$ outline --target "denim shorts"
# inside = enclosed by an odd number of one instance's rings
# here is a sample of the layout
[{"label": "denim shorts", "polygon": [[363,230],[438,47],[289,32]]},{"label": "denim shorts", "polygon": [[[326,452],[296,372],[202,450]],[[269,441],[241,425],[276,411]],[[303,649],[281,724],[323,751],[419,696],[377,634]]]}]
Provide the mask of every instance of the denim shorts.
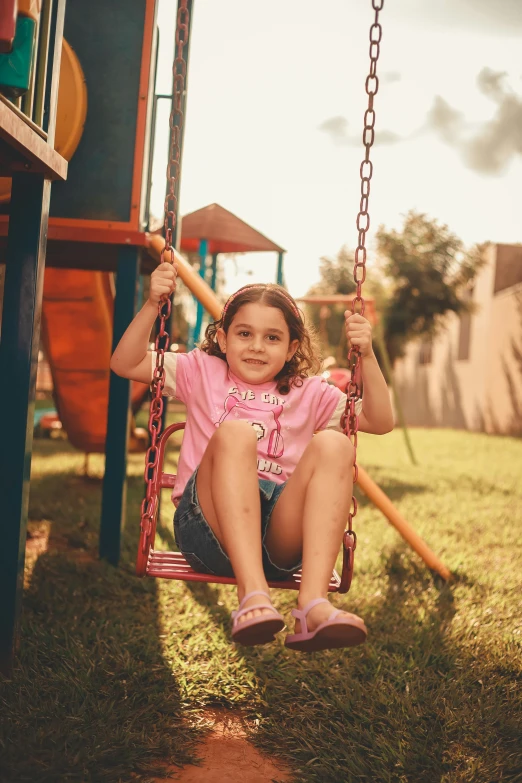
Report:
[{"label": "denim shorts", "polygon": [[[196,483],[197,469],[187,483],[174,516],[174,532],[177,545],[191,567],[196,571],[217,576],[234,577],[231,562],[205,518],[199,503]],[[285,485],[261,479],[259,483],[259,489],[261,509],[261,531],[263,566],[266,578],[270,580],[288,580],[301,566],[301,560],[291,568],[283,569],[273,564],[265,545],[265,539],[271,515]]]}]

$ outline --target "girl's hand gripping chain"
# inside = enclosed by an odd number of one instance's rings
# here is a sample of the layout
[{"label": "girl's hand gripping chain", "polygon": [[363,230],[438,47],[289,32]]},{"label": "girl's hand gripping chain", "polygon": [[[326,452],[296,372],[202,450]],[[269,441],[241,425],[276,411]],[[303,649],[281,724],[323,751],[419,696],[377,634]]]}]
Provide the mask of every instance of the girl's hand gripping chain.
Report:
[{"label": "girl's hand gripping chain", "polygon": [[372,338],[372,326],[368,320],[358,313],[352,314],[351,311],[345,311],[345,323],[346,335],[349,347],[358,347],[362,358],[371,356],[373,355]]},{"label": "girl's hand gripping chain", "polygon": [[168,298],[175,291],[178,268],[177,263],[163,262],[153,271],[150,282],[149,301],[153,304],[157,306],[160,300]]}]

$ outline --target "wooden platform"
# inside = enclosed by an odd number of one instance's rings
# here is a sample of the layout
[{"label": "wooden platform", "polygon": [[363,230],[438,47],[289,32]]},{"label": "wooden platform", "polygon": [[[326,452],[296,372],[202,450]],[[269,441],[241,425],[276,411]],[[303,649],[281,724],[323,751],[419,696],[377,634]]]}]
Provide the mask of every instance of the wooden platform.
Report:
[{"label": "wooden platform", "polygon": [[68,162],[48,144],[46,136],[27,118],[20,112],[4,97],[0,95],[0,176],[9,176],[16,172],[23,171],[42,174],[47,178],[53,180],[65,180],[67,176]]}]

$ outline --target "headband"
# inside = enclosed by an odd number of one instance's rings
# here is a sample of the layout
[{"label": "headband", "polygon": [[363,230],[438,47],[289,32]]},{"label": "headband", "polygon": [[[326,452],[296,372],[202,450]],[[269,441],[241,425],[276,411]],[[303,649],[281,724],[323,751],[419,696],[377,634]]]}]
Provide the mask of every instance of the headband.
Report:
[{"label": "headband", "polygon": [[265,290],[274,290],[288,302],[293,312],[298,319],[302,319],[297,307],[291,298],[283,291],[278,288],[271,288],[266,284],[257,283],[259,284],[249,284],[241,288],[229,297],[223,308],[221,319],[224,321],[228,308],[232,301],[241,293],[249,289],[258,288],[264,288]]}]

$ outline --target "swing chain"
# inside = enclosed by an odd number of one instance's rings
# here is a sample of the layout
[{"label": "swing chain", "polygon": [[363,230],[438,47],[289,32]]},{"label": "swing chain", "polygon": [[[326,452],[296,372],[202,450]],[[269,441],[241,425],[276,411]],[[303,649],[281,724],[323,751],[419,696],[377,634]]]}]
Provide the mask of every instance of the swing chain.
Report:
[{"label": "swing chain", "polygon": [[[365,149],[365,155],[360,167],[361,197],[356,223],[358,234],[358,242],[354,259],[354,281],[356,285],[356,292],[351,304],[352,315],[357,312],[364,317],[365,301],[362,295],[362,286],[366,278],[366,261],[367,257],[366,236],[370,226],[369,204],[370,184],[373,173],[373,164],[370,158],[370,153],[375,137],[375,118],[374,99],[379,87],[379,80],[377,74],[377,67],[382,36],[382,27],[379,21],[379,14],[383,7],[385,0],[372,0],[372,7],[375,12],[374,20],[370,28],[369,39],[370,68],[365,83],[365,90],[368,97],[368,104],[364,116],[364,126],[362,138]],[[358,416],[356,412],[356,401],[361,398],[361,355],[358,346],[351,346],[348,352],[348,363],[351,373],[351,377],[346,389],[347,399],[344,413],[341,419],[341,427],[352,442],[354,453],[353,480],[355,485],[358,479],[357,452],[358,430]],[[352,528],[353,520],[357,513],[357,501],[353,494],[351,508],[348,518],[348,526],[343,538],[345,565],[348,578],[341,586],[341,591],[346,592],[349,587],[353,570],[353,554],[356,547],[356,535]]]},{"label": "swing chain", "polygon": [[[189,19],[188,0],[180,0],[178,9],[175,42],[176,46],[176,55],[173,65],[173,97],[169,124],[171,133],[170,138],[169,160],[167,166],[167,190],[164,207],[165,216],[164,221],[165,245],[161,253],[160,264],[167,260],[174,263],[173,234],[177,223],[178,203],[176,191],[180,176],[181,146],[181,137],[184,119],[183,104],[187,66],[184,54],[184,47],[188,44],[189,28]],[[159,302],[158,309],[159,327],[155,342],[156,360],[151,386],[152,393],[148,426],[150,437],[150,444],[146,455],[144,477],[146,485],[146,493],[141,505],[141,545],[143,554],[147,553],[148,540],[152,533],[158,505],[158,490],[159,454],[158,440],[161,432],[164,404],[163,393],[165,382],[164,363],[170,340],[166,325],[171,313],[172,301],[168,298]]]},{"label": "swing chain", "polygon": [[170,145],[169,158],[167,166],[167,181],[168,185],[164,207],[164,223],[165,247],[161,255],[161,263],[166,253],[170,253],[170,262],[174,263],[174,250],[172,246],[173,237],[177,222],[178,208],[178,202],[176,187],[180,179],[181,157],[181,139],[184,120],[183,103],[187,65],[184,55],[184,47],[188,44],[189,32],[189,17],[188,0],[180,0],[178,10],[175,40],[176,50],[176,55],[173,65],[173,87],[172,108],[170,116]]},{"label": "swing chain", "polygon": [[165,378],[164,362],[165,354],[169,346],[169,336],[165,327],[171,311],[171,302],[169,298],[164,302],[160,302],[159,311],[160,327],[155,341],[156,363],[151,384],[152,393],[148,426],[150,437],[150,444],[146,456],[144,477],[146,485],[146,493],[141,505],[141,530],[146,536],[150,535],[157,504],[157,483],[159,460],[158,440],[161,430],[164,405],[163,393]]}]

